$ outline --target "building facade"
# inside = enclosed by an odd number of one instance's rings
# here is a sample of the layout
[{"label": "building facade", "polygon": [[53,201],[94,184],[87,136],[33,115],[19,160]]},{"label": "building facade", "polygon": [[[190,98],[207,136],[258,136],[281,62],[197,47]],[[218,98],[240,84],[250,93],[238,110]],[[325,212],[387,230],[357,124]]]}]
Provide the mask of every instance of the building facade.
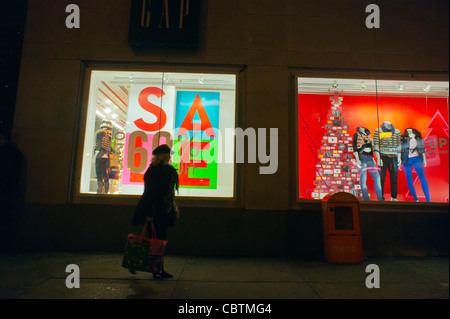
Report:
[{"label": "building facade", "polygon": [[[122,250],[128,233],[137,229],[131,226],[131,218],[143,188],[142,177],[154,146],[165,141],[174,148],[173,163],[180,173],[180,192],[178,196],[182,217],[169,234],[169,252],[191,254],[322,256],[321,199],[328,192],[347,191],[361,199],[361,228],[365,253],[369,255],[448,255],[448,1],[378,1],[377,8],[368,7],[372,2],[355,0],[314,2],[297,0],[267,1],[122,1],[68,1],[30,0],[29,4],[13,133],[13,138],[27,159],[27,183],[26,206],[17,219],[17,239],[37,249]],[[421,162],[426,178],[404,165],[397,166],[410,127],[421,131],[427,165]],[[373,141],[372,151],[377,169],[384,198],[378,198],[375,177],[361,166],[354,154],[361,148],[356,137],[358,127],[367,128]],[[102,144],[100,134],[106,119],[111,125],[110,139]],[[98,178],[102,159],[108,159],[107,181]],[[394,149],[395,157],[382,143],[395,136],[389,147]],[[422,188],[425,180],[429,190]]]}]

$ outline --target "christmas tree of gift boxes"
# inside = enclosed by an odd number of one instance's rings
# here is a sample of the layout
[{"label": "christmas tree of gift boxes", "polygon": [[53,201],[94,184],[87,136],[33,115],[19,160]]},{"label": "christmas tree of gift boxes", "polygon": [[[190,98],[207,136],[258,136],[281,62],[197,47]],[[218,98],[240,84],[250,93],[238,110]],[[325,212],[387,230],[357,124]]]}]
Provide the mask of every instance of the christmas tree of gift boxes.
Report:
[{"label": "christmas tree of gift boxes", "polygon": [[331,98],[331,114],[324,127],[325,133],[322,139],[318,156],[319,162],[316,166],[316,179],[314,182],[315,187],[311,194],[312,198],[321,199],[330,192],[348,192],[360,199],[362,199],[359,171],[355,163],[353,152],[352,137],[349,133],[349,126],[346,121],[341,107],[343,98],[339,96],[338,92],[335,92]]}]

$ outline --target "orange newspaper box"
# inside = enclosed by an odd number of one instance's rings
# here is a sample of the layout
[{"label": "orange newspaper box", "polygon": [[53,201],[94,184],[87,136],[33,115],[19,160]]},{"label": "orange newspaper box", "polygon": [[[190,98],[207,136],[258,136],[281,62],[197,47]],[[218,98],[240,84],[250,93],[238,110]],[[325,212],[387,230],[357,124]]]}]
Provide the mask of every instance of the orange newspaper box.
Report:
[{"label": "orange newspaper box", "polygon": [[361,263],[363,260],[362,241],[360,227],[360,221],[359,217],[360,209],[359,202],[357,198],[351,194],[346,192],[340,192],[336,193],[331,193],[325,196],[322,200],[322,217],[323,231],[324,251],[327,262],[334,263]]}]

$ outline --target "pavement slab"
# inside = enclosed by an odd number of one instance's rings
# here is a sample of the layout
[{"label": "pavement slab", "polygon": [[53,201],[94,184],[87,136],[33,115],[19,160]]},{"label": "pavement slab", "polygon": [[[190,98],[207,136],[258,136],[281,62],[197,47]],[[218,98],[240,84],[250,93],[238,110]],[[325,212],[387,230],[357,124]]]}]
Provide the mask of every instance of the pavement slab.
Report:
[{"label": "pavement slab", "polygon": [[[151,274],[142,272],[133,275],[126,269],[121,266],[122,254],[101,252],[36,252],[32,253],[0,253],[0,298],[5,299],[162,299],[183,300],[216,299],[223,300],[252,299],[256,300],[283,299],[289,300],[296,299],[449,299],[449,264],[448,257],[374,258],[365,259],[362,264],[331,264],[321,260],[309,260],[286,258],[226,257],[190,256],[169,255],[165,257],[165,269],[175,277],[165,280],[155,280]],[[71,264],[78,265],[80,272],[80,288],[67,288],[66,281],[71,272],[66,272],[66,267]],[[373,264],[378,266],[380,287],[371,289],[366,286],[366,279],[373,273],[365,268]]]}]

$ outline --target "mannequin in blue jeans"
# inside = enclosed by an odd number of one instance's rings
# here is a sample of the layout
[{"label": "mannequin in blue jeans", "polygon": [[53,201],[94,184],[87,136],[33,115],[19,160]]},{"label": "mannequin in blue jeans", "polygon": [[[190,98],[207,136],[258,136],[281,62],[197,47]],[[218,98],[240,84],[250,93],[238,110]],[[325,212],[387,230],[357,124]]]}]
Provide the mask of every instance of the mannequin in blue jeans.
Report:
[{"label": "mannequin in blue jeans", "polygon": [[367,183],[367,171],[370,174],[374,182],[375,190],[377,195],[377,199],[382,202],[383,198],[381,191],[381,184],[379,172],[374,160],[373,156],[361,155],[359,157],[360,161],[358,166],[360,173],[361,190],[362,190],[364,200],[370,200],[368,192]]},{"label": "mannequin in blue jeans", "polygon": [[359,170],[360,174],[360,178],[361,188],[364,200],[371,200],[368,193],[367,182],[367,171],[370,174],[374,182],[375,190],[379,201],[383,200],[380,177],[373,155],[373,143],[370,131],[366,128],[362,127],[358,127],[353,137],[353,147],[354,155],[356,159],[356,164]]},{"label": "mannequin in blue jeans", "polygon": [[427,202],[430,202],[430,198],[429,187],[425,176],[424,169],[427,165],[425,154],[425,146],[420,132],[413,128],[407,128],[402,136],[402,163],[407,181],[408,188],[415,201],[419,202],[415,189],[412,174],[412,169],[413,167],[418,176]]}]

